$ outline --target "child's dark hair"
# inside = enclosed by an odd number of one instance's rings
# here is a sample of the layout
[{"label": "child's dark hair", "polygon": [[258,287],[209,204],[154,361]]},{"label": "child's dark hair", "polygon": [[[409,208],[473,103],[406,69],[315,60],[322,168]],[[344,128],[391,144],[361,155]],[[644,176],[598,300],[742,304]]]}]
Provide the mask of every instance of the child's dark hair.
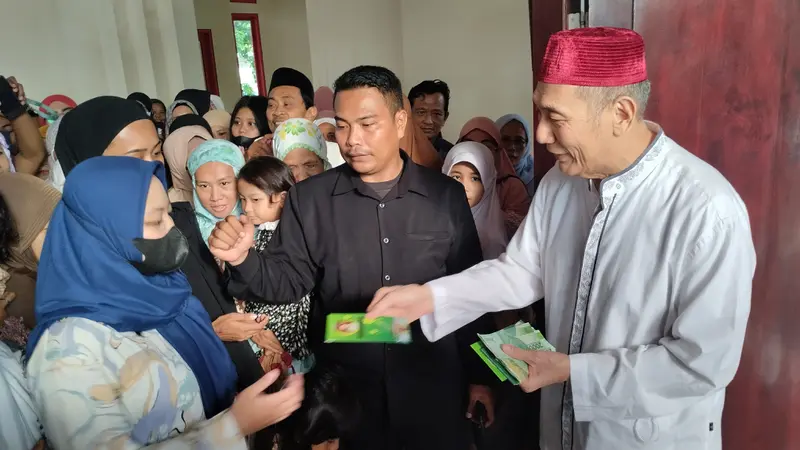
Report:
[{"label": "child's dark hair", "polygon": [[295,183],[291,169],[283,162],[276,158],[268,156],[261,156],[250,159],[242,168],[239,173],[239,179],[257,187],[268,195],[271,195],[288,191]]},{"label": "child's dark hair", "polygon": [[316,367],[305,376],[305,398],[301,407],[285,421],[280,426],[278,450],[310,450],[311,446],[342,437],[342,435],[353,430],[360,419],[361,408],[355,393],[345,378],[340,368],[331,366]]}]

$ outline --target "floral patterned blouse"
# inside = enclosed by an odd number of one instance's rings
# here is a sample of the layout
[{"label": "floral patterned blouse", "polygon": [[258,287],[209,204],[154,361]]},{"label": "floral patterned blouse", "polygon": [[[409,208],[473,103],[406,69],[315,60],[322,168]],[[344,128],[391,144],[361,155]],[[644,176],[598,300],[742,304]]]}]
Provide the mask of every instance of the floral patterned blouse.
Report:
[{"label": "floral patterned blouse", "polygon": [[[247,313],[266,314],[269,318],[267,325],[273,332],[285,351],[289,352],[294,361],[310,357],[311,353],[308,344],[307,332],[310,312],[311,294],[307,294],[299,302],[276,305],[263,304],[252,302],[246,302],[244,308]],[[263,223],[256,231],[254,238],[254,249],[261,254],[267,247],[280,221]]]},{"label": "floral patterned blouse", "polygon": [[51,446],[60,450],[115,449],[125,450],[143,448],[160,450],[209,449],[247,449],[247,445],[232,414],[227,410],[210,419],[206,419],[197,381],[188,365],[171,345],[155,330],[140,333],[120,332],[95,321],[73,317],[56,322],[44,333],[31,356],[27,368],[28,382],[34,402],[39,411],[45,434]]}]

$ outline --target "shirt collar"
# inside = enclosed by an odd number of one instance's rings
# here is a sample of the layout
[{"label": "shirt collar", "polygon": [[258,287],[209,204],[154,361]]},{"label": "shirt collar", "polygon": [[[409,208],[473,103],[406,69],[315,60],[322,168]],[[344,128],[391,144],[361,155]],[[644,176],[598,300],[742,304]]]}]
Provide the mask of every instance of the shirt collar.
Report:
[{"label": "shirt collar", "polygon": [[[621,172],[604,179],[600,184],[600,192],[603,197],[612,197],[627,190],[632,189],[648,176],[662,161],[669,148],[667,144],[668,138],[664,133],[662,128],[657,123],[646,121],[648,128],[656,134],[651,143],[633,164]],[[592,189],[592,180],[588,180],[591,191]]]},{"label": "shirt collar", "polygon": [[[404,162],[404,166],[397,184],[397,197],[401,197],[410,191],[427,197],[429,194],[427,186],[423,182],[420,171],[423,169],[412,161],[404,151],[400,150],[400,155]],[[364,183],[359,174],[348,165],[344,163],[337,179],[332,195],[340,195],[357,189],[362,195],[372,196],[372,190]]]}]

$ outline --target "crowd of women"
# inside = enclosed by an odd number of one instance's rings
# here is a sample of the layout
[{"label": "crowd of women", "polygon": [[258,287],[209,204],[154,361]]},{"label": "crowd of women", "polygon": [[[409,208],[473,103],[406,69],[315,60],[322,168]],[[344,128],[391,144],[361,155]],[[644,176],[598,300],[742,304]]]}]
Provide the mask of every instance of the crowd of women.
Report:
[{"label": "crowd of women", "polygon": [[[339,151],[333,92],[325,86],[308,96],[308,82],[289,69],[278,69],[268,97],[244,96],[228,114],[219,98],[198,88],[181,91],[169,106],[140,92],[125,98],[102,96],[77,104],[63,96],[34,111],[42,121],[33,117],[21,83],[0,79],[0,106],[5,128],[0,179],[0,398],[4,400],[0,436],[10,450],[48,446],[59,449],[112,448],[231,448],[337,449],[337,439],[358,421],[360,404],[335,366],[318,365],[308,343],[309,312],[315,303],[313,290],[295,303],[278,305],[238,300],[228,292],[226,267],[209,252],[208,239],[217,223],[229,216],[246,215],[256,227],[255,250],[266,250],[279,222],[288,191],[296,184],[346,163]],[[399,147],[415,162],[461,182],[476,225],[484,258],[499,257],[529,209],[533,189],[530,127],[521,116],[511,114],[496,120],[478,116],[463,125],[457,142],[442,160],[428,137],[409,119]],[[525,400],[517,390],[499,394],[498,407],[489,417],[504,434],[514,427],[535,427],[535,419],[516,418],[524,408],[504,412],[502,406]],[[494,318],[498,329],[520,319],[533,320],[530,311],[500,313]],[[283,87],[296,88],[297,97],[272,95]],[[36,128],[39,142],[30,138]]]}]

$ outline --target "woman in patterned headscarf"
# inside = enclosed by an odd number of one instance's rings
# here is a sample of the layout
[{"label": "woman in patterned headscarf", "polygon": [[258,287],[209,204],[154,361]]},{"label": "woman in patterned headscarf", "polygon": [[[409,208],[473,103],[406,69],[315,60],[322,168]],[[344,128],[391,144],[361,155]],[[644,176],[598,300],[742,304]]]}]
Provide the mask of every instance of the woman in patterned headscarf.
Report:
[{"label": "woman in patterned headscarf", "polygon": [[299,182],[331,168],[330,164],[327,158],[327,144],[319,128],[311,121],[304,119],[287,119],[278,127],[273,136],[273,150],[276,157],[288,165],[291,169],[296,181]]}]

